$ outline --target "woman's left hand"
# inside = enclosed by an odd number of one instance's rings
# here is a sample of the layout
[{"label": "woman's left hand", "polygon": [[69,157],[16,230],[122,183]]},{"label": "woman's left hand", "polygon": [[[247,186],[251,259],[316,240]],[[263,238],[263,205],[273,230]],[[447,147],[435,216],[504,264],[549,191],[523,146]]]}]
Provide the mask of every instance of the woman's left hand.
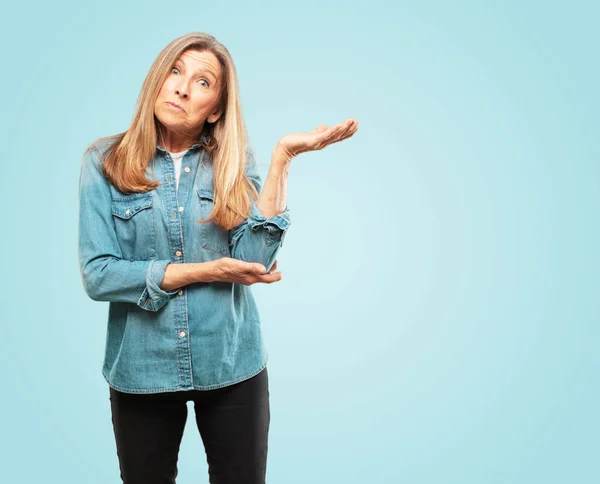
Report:
[{"label": "woman's left hand", "polygon": [[290,160],[294,157],[303,152],[320,150],[329,145],[351,137],[357,131],[358,127],[359,121],[350,118],[343,123],[339,123],[331,127],[325,125],[321,125],[310,132],[293,133],[285,136],[280,139],[277,146],[285,155]]}]

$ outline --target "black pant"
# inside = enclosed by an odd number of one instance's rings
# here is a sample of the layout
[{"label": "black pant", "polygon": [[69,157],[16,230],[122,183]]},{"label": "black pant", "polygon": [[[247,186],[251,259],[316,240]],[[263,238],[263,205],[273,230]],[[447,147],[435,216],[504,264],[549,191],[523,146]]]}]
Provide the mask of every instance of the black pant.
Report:
[{"label": "black pant", "polygon": [[230,386],[207,391],[195,390],[169,392],[154,394],[133,394],[121,392],[109,387],[113,426],[115,434],[121,477],[125,484],[171,484],[176,482],[178,454],[188,414],[186,401],[194,400],[196,422],[206,451],[210,484],[265,484],[270,412],[267,368],[249,379]]}]

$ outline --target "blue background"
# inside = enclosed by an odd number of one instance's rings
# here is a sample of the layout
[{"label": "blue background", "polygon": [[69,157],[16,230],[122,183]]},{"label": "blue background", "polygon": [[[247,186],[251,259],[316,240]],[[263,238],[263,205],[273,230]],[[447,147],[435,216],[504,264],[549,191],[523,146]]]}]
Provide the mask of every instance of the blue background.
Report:
[{"label": "blue background", "polygon": [[[599,248],[598,206],[600,190],[598,27],[600,9],[592,2],[419,2],[200,2],[105,2],[93,4],[22,2],[2,7],[2,203],[4,207],[1,307],[2,398],[0,402],[3,482],[119,483],[118,463],[111,419],[107,384],[101,375],[108,303],[93,302],[83,291],[77,260],[78,181],[83,150],[96,138],[127,130],[143,79],[159,51],[174,38],[193,31],[208,31],[229,48],[238,70],[245,119],[264,177],[275,142],[284,135],[354,118],[360,120],[358,132],[350,139],[294,159],[290,172],[288,205],[293,220],[278,259],[283,280],[273,285],[253,285],[269,354],[271,421],[267,481],[274,483],[487,483],[600,483],[599,455]],[[193,419],[189,414],[179,459],[179,483],[208,482],[205,452]]]}]

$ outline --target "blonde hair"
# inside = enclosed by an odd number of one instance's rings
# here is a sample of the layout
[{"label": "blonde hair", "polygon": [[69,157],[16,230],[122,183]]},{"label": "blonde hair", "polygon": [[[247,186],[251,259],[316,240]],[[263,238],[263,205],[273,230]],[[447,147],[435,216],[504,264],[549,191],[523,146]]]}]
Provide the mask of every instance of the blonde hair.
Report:
[{"label": "blonde hair", "polygon": [[207,223],[212,221],[225,230],[229,230],[243,222],[248,215],[253,201],[259,197],[257,189],[245,175],[247,157],[253,158],[242,113],[237,74],[232,57],[227,49],[210,34],[196,32],[179,37],[167,45],[156,58],[145,79],[138,97],[133,121],[127,131],[111,136],[98,139],[85,152],[109,140],[109,145],[104,153],[103,174],[118,190],[125,194],[145,192],[154,189],[161,184],[157,181],[150,181],[145,176],[150,161],[155,156],[160,127],[154,115],[155,102],[165,80],[179,56],[188,50],[213,52],[221,64],[222,79],[217,109],[223,113],[215,123],[206,122],[197,142],[212,156],[214,178],[214,209],[208,218],[196,222]]}]

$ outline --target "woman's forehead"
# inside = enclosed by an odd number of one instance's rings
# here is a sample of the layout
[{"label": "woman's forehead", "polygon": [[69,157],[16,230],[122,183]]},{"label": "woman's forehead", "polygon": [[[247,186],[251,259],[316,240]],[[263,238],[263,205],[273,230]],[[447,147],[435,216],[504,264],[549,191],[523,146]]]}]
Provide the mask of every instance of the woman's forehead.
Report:
[{"label": "woman's forehead", "polygon": [[185,68],[196,72],[205,70],[211,73],[215,76],[220,76],[220,63],[214,54],[209,51],[200,51],[189,50],[182,53],[177,60],[183,64],[184,64]]}]

